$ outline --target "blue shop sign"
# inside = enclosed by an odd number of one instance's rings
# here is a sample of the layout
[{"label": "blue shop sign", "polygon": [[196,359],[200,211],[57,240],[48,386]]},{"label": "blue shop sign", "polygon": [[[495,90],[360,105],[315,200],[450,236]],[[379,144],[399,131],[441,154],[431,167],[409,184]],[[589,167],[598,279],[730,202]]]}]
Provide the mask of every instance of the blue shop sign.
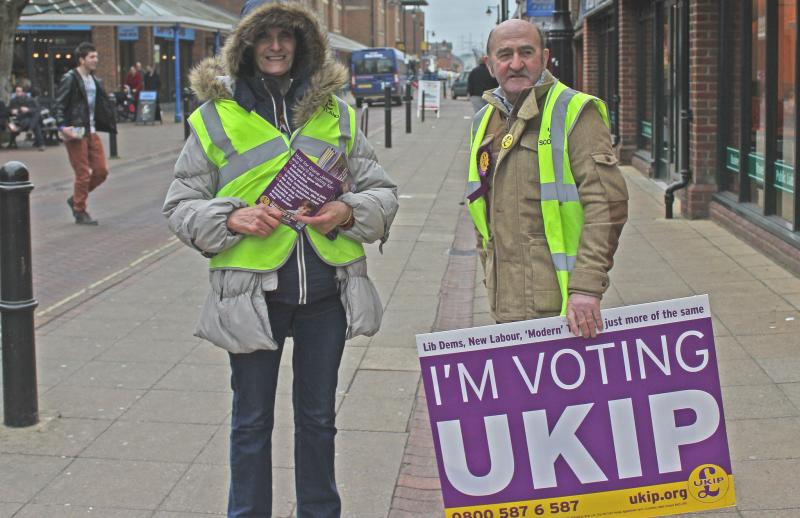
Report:
[{"label": "blue shop sign", "polygon": [[76,24],[70,25],[61,25],[49,24],[45,25],[25,24],[17,25],[17,31],[84,31],[88,32],[92,30],[92,25],[80,25]]},{"label": "blue shop sign", "polygon": [[123,25],[117,27],[118,33],[118,41],[137,41],[139,38],[139,26]]},{"label": "blue shop sign", "polygon": [[530,17],[552,17],[555,6],[555,1],[527,0],[527,4],[526,15]]},{"label": "blue shop sign", "polygon": [[[174,39],[175,35],[174,28],[170,27],[154,27],[154,36],[159,38]],[[178,31],[178,35],[179,39],[184,40],[188,40],[193,41],[195,38],[195,33],[194,29],[189,28],[179,27]]]}]

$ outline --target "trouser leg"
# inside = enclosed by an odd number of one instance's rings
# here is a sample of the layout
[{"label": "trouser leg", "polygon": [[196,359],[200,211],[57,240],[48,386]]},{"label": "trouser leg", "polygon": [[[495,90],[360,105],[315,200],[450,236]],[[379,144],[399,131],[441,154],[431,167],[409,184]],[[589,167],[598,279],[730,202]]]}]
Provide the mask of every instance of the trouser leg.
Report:
[{"label": "trouser leg", "polygon": [[318,302],[298,307],[292,326],[294,339],[293,368],[293,398],[295,418],[295,479],[297,494],[297,518],[335,518],[341,515],[341,501],[336,487],[334,463],[335,453],[335,401],[339,367],[345,343],[346,321],[345,312],[337,295]]},{"label": "trouser leg", "polygon": [[89,164],[91,171],[90,183],[88,187],[89,193],[105,181],[108,175],[108,167],[101,138],[98,134],[94,133],[88,138],[89,160]]},{"label": "trouser leg", "polygon": [[82,212],[86,210],[86,205],[88,197],[91,172],[89,164],[88,147],[88,139],[84,138],[66,140],[65,145],[67,151],[69,160],[74,172],[73,210],[77,212]]},{"label": "trouser leg", "polygon": [[274,408],[280,362],[284,343],[292,317],[290,305],[283,308],[269,308],[273,335],[280,348],[275,351],[262,350],[246,354],[230,354],[233,401],[230,446],[230,462],[231,478],[229,491],[228,518],[270,518],[272,511],[272,473],[271,436],[274,425]]}]

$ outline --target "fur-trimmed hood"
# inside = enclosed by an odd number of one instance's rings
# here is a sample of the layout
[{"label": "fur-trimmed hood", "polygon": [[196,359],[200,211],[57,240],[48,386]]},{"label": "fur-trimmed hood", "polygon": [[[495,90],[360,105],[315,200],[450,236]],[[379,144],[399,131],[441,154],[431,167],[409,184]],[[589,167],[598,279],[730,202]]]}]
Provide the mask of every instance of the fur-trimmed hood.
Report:
[{"label": "fur-trimmed hood", "polygon": [[327,34],[312,11],[299,4],[266,4],[251,11],[239,24],[228,38],[220,56],[205,59],[192,70],[189,77],[191,88],[200,101],[233,99],[234,83],[244,77],[252,76],[254,72],[253,49],[255,43],[268,27],[281,27],[293,30],[297,43],[293,65],[290,74],[295,84],[307,83],[304,93],[293,108],[292,121],[295,127],[299,127],[307,121],[318,107],[324,104],[331,94],[336,94],[348,80],[347,68],[333,60],[329,46]]}]

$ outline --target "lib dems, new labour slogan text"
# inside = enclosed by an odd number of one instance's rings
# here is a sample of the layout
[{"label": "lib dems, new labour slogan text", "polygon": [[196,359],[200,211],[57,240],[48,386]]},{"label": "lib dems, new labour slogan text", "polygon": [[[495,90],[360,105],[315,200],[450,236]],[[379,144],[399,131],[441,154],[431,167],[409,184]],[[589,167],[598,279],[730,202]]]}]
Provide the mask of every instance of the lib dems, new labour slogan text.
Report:
[{"label": "lib dems, new labour slogan text", "polygon": [[456,518],[495,518],[549,516],[571,517],[668,515],[735,505],[735,500],[709,306],[707,295],[603,311],[605,331],[592,340],[573,337],[561,317],[420,335],[416,336],[447,517]]}]

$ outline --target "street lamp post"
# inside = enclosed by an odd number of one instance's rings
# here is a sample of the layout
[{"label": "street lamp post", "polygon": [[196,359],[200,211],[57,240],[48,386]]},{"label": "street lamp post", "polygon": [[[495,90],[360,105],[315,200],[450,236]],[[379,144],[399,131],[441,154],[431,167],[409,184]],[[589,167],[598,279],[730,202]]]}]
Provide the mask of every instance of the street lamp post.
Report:
[{"label": "street lamp post", "polygon": [[548,37],[550,53],[551,68],[555,76],[567,86],[572,86],[573,82],[573,52],[572,47],[573,33],[568,0],[556,0],[551,29],[548,32]]},{"label": "street lamp post", "polygon": [[504,21],[508,20],[508,0],[501,0],[501,3],[494,6],[488,5],[486,11],[486,15],[490,16],[493,10],[496,11],[497,16],[496,19],[496,24],[500,25],[499,24]]}]

